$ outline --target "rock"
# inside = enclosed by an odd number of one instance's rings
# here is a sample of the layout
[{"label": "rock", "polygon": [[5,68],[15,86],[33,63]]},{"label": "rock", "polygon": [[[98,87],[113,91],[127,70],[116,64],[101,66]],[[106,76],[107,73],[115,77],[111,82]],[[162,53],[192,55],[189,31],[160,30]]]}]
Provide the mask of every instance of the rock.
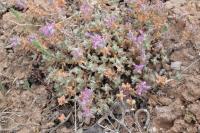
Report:
[{"label": "rock", "polygon": [[182,62],[180,61],[175,61],[177,62],[172,62],[171,65],[171,69],[178,70],[182,69],[181,68],[181,66]]},{"label": "rock", "polygon": [[184,105],[183,107],[182,104],[182,103],[180,99],[177,99],[176,101],[172,103],[168,106],[160,106],[162,107],[157,106],[155,109],[156,113],[156,118],[154,118],[153,122],[153,126],[154,126],[160,130],[161,129],[169,130],[172,126],[173,128],[173,121],[181,116],[182,116],[183,112]]},{"label": "rock", "polygon": [[166,97],[159,97],[159,99],[158,99],[160,103],[162,103],[164,105],[168,105],[172,103],[172,100],[170,98]]},{"label": "rock", "polygon": [[4,5],[1,1],[0,4],[0,16],[4,14],[6,12],[7,8],[6,9],[5,3]]},{"label": "rock", "polygon": [[178,87],[177,91],[178,90],[177,92],[180,94],[181,94],[185,101],[192,102],[193,102],[199,99],[200,97],[199,81],[200,76],[191,76],[187,78],[185,84],[179,87]]},{"label": "rock", "polygon": [[169,0],[171,1],[167,1],[165,4],[167,9],[171,9],[175,7],[180,7],[178,6],[182,5],[188,1],[184,0]]},{"label": "rock", "polygon": [[69,129],[65,127],[60,127],[62,128],[59,128],[55,131],[58,133],[73,133],[74,132],[73,129]]},{"label": "rock", "polygon": [[174,121],[174,124],[172,128],[165,133],[179,133],[183,132],[188,133],[197,133],[197,128],[196,127],[192,127],[190,126],[186,123],[185,122],[185,121],[181,119],[178,119]]},{"label": "rock", "polygon": [[103,129],[99,126],[97,124],[89,128],[88,129],[83,131],[83,133],[103,133]]},{"label": "rock", "polygon": [[188,106],[189,111],[195,115],[198,122],[200,123],[200,110],[199,112],[200,105],[200,101],[199,103],[195,103]]}]

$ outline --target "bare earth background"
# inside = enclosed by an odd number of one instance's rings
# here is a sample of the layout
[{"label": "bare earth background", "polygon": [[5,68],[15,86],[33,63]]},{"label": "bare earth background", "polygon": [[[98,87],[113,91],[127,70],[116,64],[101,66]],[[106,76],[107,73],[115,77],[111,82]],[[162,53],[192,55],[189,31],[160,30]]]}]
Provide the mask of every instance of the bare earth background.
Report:
[{"label": "bare earth background", "polygon": [[[0,82],[0,87],[3,91],[0,91],[0,133],[2,128],[15,129],[19,129],[18,133],[39,132],[39,129],[43,129],[50,128],[53,123],[49,121],[50,117],[57,117],[59,112],[55,111],[50,108],[57,106],[48,92],[48,88],[40,85],[33,85],[32,90],[19,89],[20,84],[25,84],[22,79],[32,76],[31,73],[36,73],[40,76],[40,71],[31,68],[33,67],[29,65],[31,60],[7,48],[6,40],[12,29],[12,25],[3,20],[10,14],[6,10],[6,7],[1,6],[3,2],[9,4],[8,0],[0,0]],[[198,31],[196,35],[188,42],[180,42],[174,37],[172,42],[166,42],[165,47],[171,51],[170,59],[177,63],[181,63],[180,70],[181,68],[181,73],[179,76],[180,80],[174,81],[166,87],[160,90],[159,96],[151,94],[148,102],[151,115],[151,128],[153,133],[195,133],[200,132],[200,54],[200,31]],[[200,27],[200,0],[171,0],[166,2],[166,6],[170,11],[172,16],[175,14],[187,22],[192,24]],[[73,128],[70,127],[70,122],[65,125],[57,129],[57,132],[62,133],[69,133],[73,132]],[[181,22],[177,22],[177,36],[181,29]],[[126,119],[131,123],[131,117]],[[176,64],[175,67],[179,67]]]}]

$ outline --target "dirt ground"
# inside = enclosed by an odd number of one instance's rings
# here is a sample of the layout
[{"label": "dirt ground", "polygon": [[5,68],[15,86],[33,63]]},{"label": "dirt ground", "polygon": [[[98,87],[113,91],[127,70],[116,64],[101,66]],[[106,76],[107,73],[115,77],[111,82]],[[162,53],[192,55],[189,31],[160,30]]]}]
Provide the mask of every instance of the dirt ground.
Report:
[{"label": "dirt ground", "polygon": [[[32,84],[32,89],[27,89],[26,84],[23,79],[32,77],[31,73],[38,73],[34,69],[30,64],[30,59],[27,58],[7,47],[6,39],[10,32],[7,32],[12,29],[12,25],[5,22],[4,19],[8,13],[0,4],[0,80],[0,132],[9,132],[16,129],[18,133],[24,133],[47,132],[53,130],[51,119],[58,117],[59,112],[56,108],[56,104],[54,98],[50,93],[48,89],[45,85]],[[170,60],[175,63],[179,62],[181,65],[179,72],[177,75],[177,80],[171,81],[167,86],[159,88],[160,90],[155,94],[150,94],[148,104],[148,108],[151,115],[150,128],[150,132],[155,133],[200,133],[200,55],[200,31],[197,29],[195,36],[191,37],[190,41],[181,42],[174,37],[172,42],[166,42],[165,47],[170,50]],[[172,16],[175,14],[183,19],[185,23],[190,24],[191,28],[200,27],[200,0],[171,0],[166,2],[167,8],[169,9]],[[70,122],[65,125],[58,128],[55,132],[62,133],[69,133],[73,132],[73,129],[69,128]],[[183,22],[177,22],[177,35],[181,32],[180,27]],[[171,68],[173,73],[174,69],[178,69],[180,68]]]}]

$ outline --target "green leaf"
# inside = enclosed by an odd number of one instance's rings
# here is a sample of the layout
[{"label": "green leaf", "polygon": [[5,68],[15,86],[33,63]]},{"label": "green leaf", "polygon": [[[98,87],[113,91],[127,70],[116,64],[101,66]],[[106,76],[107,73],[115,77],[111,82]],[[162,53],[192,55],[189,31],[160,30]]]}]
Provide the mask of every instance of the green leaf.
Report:
[{"label": "green leaf", "polygon": [[150,41],[146,40],[144,42],[144,48],[146,49],[150,49],[151,45],[150,47]]},{"label": "green leaf", "polygon": [[5,88],[1,81],[0,82],[0,91],[5,91]]},{"label": "green leaf", "polygon": [[166,25],[165,24],[162,28],[162,33],[169,31],[168,30],[168,26]]},{"label": "green leaf", "polygon": [[133,84],[134,84],[139,81],[139,76],[137,75],[133,75],[135,76],[131,76],[132,85]]},{"label": "green leaf", "polygon": [[32,43],[40,52],[48,57],[52,57],[52,54],[40,44],[40,42],[36,40],[32,41]]},{"label": "green leaf", "polygon": [[19,12],[16,10],[12,8],[11,7],[10,11],[16,18],[18,21],[20,20],[21,16],[20,12]]},{"label": "green leaf", "polygon": [[30,87],[30,85],[28,81],[29,80],[25,80],[23,85],[23,89],[28,90],[32,89]]},{"label": "green leaf", "polygon": [[176,72],[175,79],[177,80],[181,80],[182,78],[182,76],[180,72]]}]

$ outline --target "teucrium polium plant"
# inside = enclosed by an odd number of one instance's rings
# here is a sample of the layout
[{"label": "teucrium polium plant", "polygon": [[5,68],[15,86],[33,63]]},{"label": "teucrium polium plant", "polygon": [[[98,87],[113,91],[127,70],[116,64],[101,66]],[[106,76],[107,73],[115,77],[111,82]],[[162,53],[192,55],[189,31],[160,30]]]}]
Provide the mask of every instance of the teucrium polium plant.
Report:
[{"label": "teucrium polium plant", "polygon": [[[51,86],[57,97],[67,98],[69,100],[78,99],[77,105],[79,106],[78,110],[82,112],[82,117],[93,118],[96,114],[101,115],[109,109],[115,101],[124,103],[128,109],[132,108],[136,108],[136,104],[140,105],[138,99],[143,99],[150,91],[155,91],[160,82],[156,82],[156,75],[170,77],[164,72],[160,72],[163,65],[169,62],[162,43],[165,33],[170,25],[167,21],[164,8],[159,8],[163,3],[154,3],[150,5],[141,0],[127,0],[123,2],[112,0],[107,3],[101,2],[96,2],[88,0],[82,0],[74,5],[77,7],[72,6],[73,10],[66,13],[72,14],[67,19],[63,8],[59,3],[50,2],[48,8],[49,12],[45,11],[36,5],[26,2],[29,4],[30,11],[34,12],[32,15],[38,14],[38,18],[33,17],[37,23],[43,23],[38,26],[34,26],[27,30],[25,36],[13,36],[10,40],[11,47],[19,47],[21,44],[33,53],[42,54],[42,65],[45,69],[46,83]],[[11,11],[17,19],[24,18],[20,21],[28,20],[28,16],[24,16],[13,9]],[[116,8],[111,9],[105,6],[106,4]],[[51,18],[47,19],[49,14],[52,14]],[[31,10],[30,6],[33,6],[35,10]],[[57,12],[55,17],[52,12]]]}]

